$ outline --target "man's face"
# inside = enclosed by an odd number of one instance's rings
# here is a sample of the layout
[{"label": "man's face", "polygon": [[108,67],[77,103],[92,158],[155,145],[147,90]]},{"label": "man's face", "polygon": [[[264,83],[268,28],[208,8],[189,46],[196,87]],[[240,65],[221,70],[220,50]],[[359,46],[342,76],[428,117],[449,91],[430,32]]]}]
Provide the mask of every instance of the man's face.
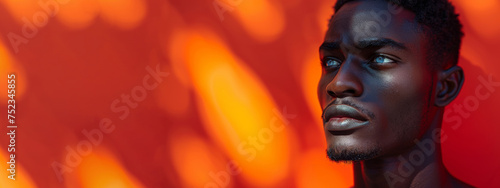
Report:
[{"label": "man's face", "polygon": [[329,157],[336,161],[365,160],[377,157],[395,155],[413,145],[413,140],[420,137],[426,131],[435,111],[433,106],[434,80],[434,74],[428,66],[426,60],[426,52],[425,35],[419,31],[419,25],[414,20],[414,14],[408,10],[396,7],[382,0],[377,1],[356,1],[345,4],[335,15],[330,24],[323,44],[320,48],[320,57],[322,61],[323,71],[318,87],[318,97],[323,111],[324,129],[326,137]]}]

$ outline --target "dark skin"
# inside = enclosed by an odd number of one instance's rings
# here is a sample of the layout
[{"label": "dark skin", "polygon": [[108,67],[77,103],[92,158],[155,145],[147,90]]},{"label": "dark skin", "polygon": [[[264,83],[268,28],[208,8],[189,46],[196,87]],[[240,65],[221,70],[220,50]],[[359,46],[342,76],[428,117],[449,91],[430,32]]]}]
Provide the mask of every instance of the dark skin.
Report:
[{"label": "dark skin", "polygon": [[[415,14],[405,9],[391,15],[391,21],[382,25],[370,12],[388,11],[391,7],[386,1],[378,1],[356,1],[345,4],[333,17],[320,50],[323,72],[318,85],[318,96],[322,109],[327,146],[331,153],[332,160],[341,161],[354,161],[355,187],[471,187],[452,176],[443,165],[440,147],[439,132],[445,107],[457,96],[463,83],[463,70],[458,66],[445,66],[438,67],[430,66],[426,58],[426,54],[429,46],[426,36],[420,29],[420,25],[414,20]],[[431,152],[424,153],[414,142],[420,141],[435,149]],[[413,170],[408,170],[407,163],[417,153],[422,153],[409,164]],[[371,26],[373,30],[365,30]],[[378,27],[372,24],[378,23]]]}]

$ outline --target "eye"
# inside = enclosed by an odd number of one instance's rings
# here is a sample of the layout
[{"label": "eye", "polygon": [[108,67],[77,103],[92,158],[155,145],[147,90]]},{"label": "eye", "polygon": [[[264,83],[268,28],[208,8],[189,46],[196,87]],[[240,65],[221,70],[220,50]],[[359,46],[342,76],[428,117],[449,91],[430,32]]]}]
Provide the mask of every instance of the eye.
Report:
[{"label": "eye", "polygon": [[382,69],[391,68],[397,65],[399,61],[397,60],[394,59],[396,58],[388,57],[387,55],[379,54],[377,55],[376,55],[369,61],[368,65],[374,69]]},{"label": "eye", "polygon": [[331,57],[326,57],[325,59],[324,57],[323,64],[326,69],[336,69],[340,68],[342,62],[339,59]]},{"label": "eye", "polygon": [[392,63],[395,63],[396,61],[392,59],[382,55],[378,55],[373,58],[372,63],[380,65],[388,64]]}]

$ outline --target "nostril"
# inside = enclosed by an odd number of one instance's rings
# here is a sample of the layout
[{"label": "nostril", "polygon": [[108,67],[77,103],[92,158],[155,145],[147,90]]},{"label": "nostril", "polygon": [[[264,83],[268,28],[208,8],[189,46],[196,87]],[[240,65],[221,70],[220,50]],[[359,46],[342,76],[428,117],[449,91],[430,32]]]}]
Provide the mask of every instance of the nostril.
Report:
[{"label": "nostril", "polygon": [[344,93],[349,94],[353,94],[353,95],[357,93],[355,89],[348,89],[343,92]]},{"label": "nostril", "polygon": [[335,97],[336,96],[334,92],[329,90],[327,91],[328,95],[329,95],[333,97]]},{"label": "nostril", "polygon": [[328,95],[335,98],[340,98],[348,96],[353,96],[357,94],[356,90],[354,89],[346,89],[344,90],[340,90],[337,92],[330,90],[327,91]]}]

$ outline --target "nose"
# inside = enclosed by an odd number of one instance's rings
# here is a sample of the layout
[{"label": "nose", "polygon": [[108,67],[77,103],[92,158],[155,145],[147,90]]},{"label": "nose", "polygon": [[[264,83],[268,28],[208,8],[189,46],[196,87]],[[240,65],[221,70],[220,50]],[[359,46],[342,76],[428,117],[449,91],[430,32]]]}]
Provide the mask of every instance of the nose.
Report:
[{"label": "nose", "polygon": [[341,66],[334,77],[327,86],[326,90],[329,96],[335,98],[354,97],[358,97],[362,95],[363,91],[363,87],[362,83],[360,79],[360,68],[352,58],[348,58]]}]

